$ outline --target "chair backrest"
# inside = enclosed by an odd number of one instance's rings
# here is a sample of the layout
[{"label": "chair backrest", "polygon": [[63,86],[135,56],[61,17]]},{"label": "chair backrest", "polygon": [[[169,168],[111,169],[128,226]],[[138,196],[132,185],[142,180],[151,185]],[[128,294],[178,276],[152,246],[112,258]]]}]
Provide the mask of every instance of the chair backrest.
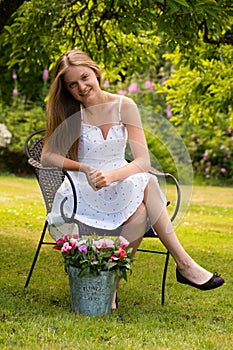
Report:
[{"label": "chair backrest", "polygon": [[40,162],[42,149],[44,142],[44,130],[40,130],[31,134],[27,139],[25,145],[26,153],[28,157],[28,161],[30,165],[32,165],[40,187],[44,200],[46,208],[48,214],[51,210],[55,195],[58,189],[61,185],[63,181],[65,176],[62,170],[56,167],[52,167],[46,168],[42,166]]}]

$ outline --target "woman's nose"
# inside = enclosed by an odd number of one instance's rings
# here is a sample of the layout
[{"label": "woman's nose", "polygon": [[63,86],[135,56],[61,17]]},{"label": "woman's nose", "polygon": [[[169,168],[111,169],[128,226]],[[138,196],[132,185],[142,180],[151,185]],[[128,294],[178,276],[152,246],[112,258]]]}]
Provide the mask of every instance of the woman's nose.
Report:
[{"label": "woman's nose", "polygon": [[86,87],[85,82],[81,81],[79,82],[78,83],[78,87],[79,91],[84,91]]}]

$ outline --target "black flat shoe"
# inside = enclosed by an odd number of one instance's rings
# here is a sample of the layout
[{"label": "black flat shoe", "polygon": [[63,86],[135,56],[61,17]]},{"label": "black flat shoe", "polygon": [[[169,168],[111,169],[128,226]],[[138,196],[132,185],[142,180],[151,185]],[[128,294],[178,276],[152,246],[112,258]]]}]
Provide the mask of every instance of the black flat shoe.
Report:
[{"label": "black flat shoe", "polygon": [[225,282],[223,278],[215,272],[212,277],[208,281],[203,284],[196,284],[192,282],[187,279],[180,273],[178,269],[176,269],[176,276],[177,282],[184,284],[186,284],[196,288],[200,290],[209,290],[217,288],[221,286]]}]

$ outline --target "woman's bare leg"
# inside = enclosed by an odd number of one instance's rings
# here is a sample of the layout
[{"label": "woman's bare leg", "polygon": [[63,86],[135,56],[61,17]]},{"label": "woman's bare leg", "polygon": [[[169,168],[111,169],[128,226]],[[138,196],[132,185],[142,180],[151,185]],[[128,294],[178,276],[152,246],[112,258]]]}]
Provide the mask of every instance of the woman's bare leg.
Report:
[{"label": "woman's bare leg", "polygon": [[[130,242],[129,247],[133,248],[133,250],[131,256],[133,257],[135,254],[142,240],[144,233],[145,233],[147,216],[146,209],[144,203],[142,203],[134,214],[125,222],[122,230],[121,235],[125,238]],[[116,297],[117,291],[119,287],[119,277],[117,280],[116,287],[112,302],[112,309],[116,309]]]},{"label": "woman's bare leg", "polygon": [[184,249],[180,243],[174,231],[173,227],[166,209],[166,205],[163,201],[161,197],[160,190],[157,183],[152,177],[149,182],[147,190],[145,194],[145,202],[147,209],[148,215],[153,226],[161,241],[169,251],[173,257],[177,265],[178,269],[183,276],[192,282],[198,284],[202,284],[206,282],[211,278],[213,274],[203,268],[194,261],[188,254]]}]

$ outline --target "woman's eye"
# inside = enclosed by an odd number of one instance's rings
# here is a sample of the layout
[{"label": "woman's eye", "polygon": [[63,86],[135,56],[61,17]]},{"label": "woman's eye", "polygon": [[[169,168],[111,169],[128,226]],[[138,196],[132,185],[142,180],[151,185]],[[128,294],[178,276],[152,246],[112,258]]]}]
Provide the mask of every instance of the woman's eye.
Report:
[{"label": "woman's eye", "polygon": [[84,75],[83,78],[83,80],[86,80],[88,77],[88,75]]},{"label": "woman's eye", "polygon": [[69,86],[71,89],[76,87],[77,85],[77,83],[73,82],[74,83],[70,83]]}]

